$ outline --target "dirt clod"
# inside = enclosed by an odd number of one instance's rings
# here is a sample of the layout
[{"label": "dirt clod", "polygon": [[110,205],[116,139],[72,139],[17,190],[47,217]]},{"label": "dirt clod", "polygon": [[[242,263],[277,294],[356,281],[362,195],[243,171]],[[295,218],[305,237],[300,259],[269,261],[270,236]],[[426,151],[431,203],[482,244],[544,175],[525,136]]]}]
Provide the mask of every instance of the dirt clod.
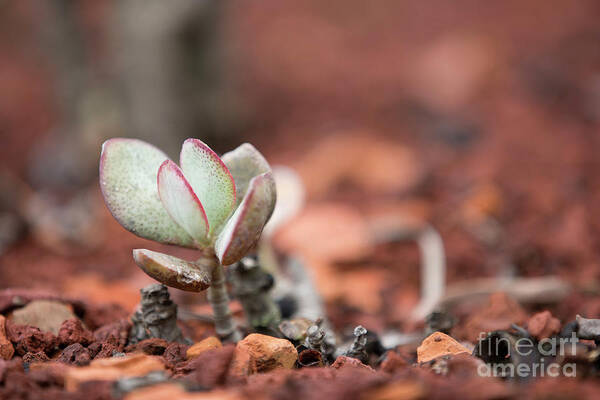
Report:
[{"label": "dirt clod", "polygon": [[87,346],[94,341],[94,336],[89,330],[85,328],[80,320],[75,318],[64,321],[61,326],[58,333],[58,344],[62,347],[66,347],[79,342],[82,346]]}]

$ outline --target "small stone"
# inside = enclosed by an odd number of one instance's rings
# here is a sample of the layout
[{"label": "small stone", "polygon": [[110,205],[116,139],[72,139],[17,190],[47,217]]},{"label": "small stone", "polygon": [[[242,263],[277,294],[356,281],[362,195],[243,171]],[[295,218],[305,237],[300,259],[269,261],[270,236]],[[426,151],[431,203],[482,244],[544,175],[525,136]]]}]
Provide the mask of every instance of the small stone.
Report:
[{"label": "small stone", "polygon": [[176,369],[174,377],[188,375],[187,380],[198,386],[210,388],[215,386],[225,384],[229,367],[236,347],[232,345],[227,345],[220,348],[205,351],[195,358],[186,362],[181,366]]},{"label": "small stone", "polygon": [[8,338],[6,332],[6,320],[4,316],[0,315],[0,359],[6,360],[10,360],[14,354],[14,348],[12,344]]},{"label": "small stone", "polygon": [[196,357],[203,352],[208,350],[222,347],[222,343],[218,338],[214,336],[209,336],[211,337],[206,338],[199,342],[193,345],[187,350],[186,355],[187,359],[191,359]]},{"label": "small stone", "polygon": [[159,357],[142,354],[133,354],[120,357],[97,359],[91,362],[89,366],[83,367],[72,367],[68,369],[65,375],[65,387],[67,391],[75,391],[83,382],[92,381],[112,381],[126,377],[130,377],[143,376],[153,371],[165,371],[165,366]]},{"label": "small stone", "polygon": [[423,340],[421,344],[417,349],[417,362],[422,363],[427,362],[435,359],[439,357],[464,353],[468,354],[472,353],[468,349],[451,337],[441,332],[435,332]]},{"label": "small stone", "polygon": [[527,326],[529,333],[534,337],[539,340],[550,337],[560,332],[561,325],[560,321],[556,318],[554,318],[548,310],[534,314],[529,320]]},{"label": "small stone", "polygon": [[39,329],[33,326],[19,325],[9,323],[7,326],[7,335],[10,341],[14,344],[16,353],[21,356],[25,355],[27,353],[36,353],[42,351],[48,353],[53,351],[56,346],[56,338],[51,332],[43,332]]},{"label": "small stone", "polygon": [[114,354],[119,353],[119,346],[114,339],[113,339],[102,342],[97,341],[91,344],[88,348],[91,357],[95,359],[96,358],[103,358],[112,357]]},{"label": "small stone", "polygon": [[143,340],[135,344],[127,346],[125,350],[127,352],[141,352],[150,355],[163,355],[166,349],[169,344],[166,340],[157,338],[152,338]]},{"label": "small stone", "polygon": [[230,369],[230,376],[233,378],[242,378],[254,373],[271,371],[278,368],[289,369],[293,368],[298,357],[297,350],[290,341],[260,334],[250,334],[244,339],[237,343]]},{"label": "small stone", "polygon": [[381,365],[381,370],[388,373],[393,373],[399,370],[404,369],[410,366],[409,362],[399,354],[395,351],[391,350],[386,353],[385,358]]},{"label": "small stone", "polygon": [[103,326],[94,331],[94,337],[96,341],[102,342],[106,342],[113,346],[117,346],[117,351],[122,352],[128,340],[131,323],[126,319],[122,319],[122,320],[109,324]]},{"label": "small stone", "polygon": [[362,363],[359,359],[353,357],[343,356],[343,355],[337,357],[335,361],[331,366],[331,368],[336,369],[341,369],[351,367],[360,368],[371,372],[375,372],[375,370],[369,366]]},{"label": "small stone", "polygon": [[62,324],[66,320],[76,318],[71,307],[61,302],[49,300],[36,300],[29,303],[24,307],[13,312],[10,318],[14,324],[34,326],[44,332],[50,332],[55,335],[57,335]]},{"label": "small stone", "polygon": [[57,361],[66,364],[70,364],[80,366],[84,366],[90,364],[91,358],[89,350],[84,347],[79,343],[75,343],[66,347],[62,352],[59,357]]},{"label": "small stone", "polygon": [[49,360],[48,356],[42,351],[40,351],[35,353],[29,352],[27,353],[22,357],[23,363],[28,364],[39,362],[45,362],[49,361]]},{"label": "small stone", "polygon": [[173,369],[180,363],[184,362],[186,359],[186,353],[189,346],[181,343],[173,342],[168,345],[163,354],[163,359],[169,369]]},{"label": "small stone", "polygon": [[584,318],[579,315],[576,316],[577,328],[577,335],[579,339],[592,340],[597,340],[600,336],[600,319],[590,319]]},{"label": "small stone", "polygon": [[58,333],[58,342],[61,347],[66,347],[79,342],[82,346],[87,346],[94,341],[94,337],[92,333],[84,327],[80,320],[75,318],[64,321],[61,326]]}]

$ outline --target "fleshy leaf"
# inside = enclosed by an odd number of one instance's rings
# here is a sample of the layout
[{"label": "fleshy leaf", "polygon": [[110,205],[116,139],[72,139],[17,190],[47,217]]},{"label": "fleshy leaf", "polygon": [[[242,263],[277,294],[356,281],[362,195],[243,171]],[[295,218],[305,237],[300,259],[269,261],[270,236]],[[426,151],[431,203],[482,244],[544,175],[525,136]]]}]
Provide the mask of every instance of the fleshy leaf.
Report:
[{"label": "fleshy leaf", "polygon": [[229,152],[224,154],[221,158],[229,170],[235,181],[237,201],[238,205],[242,201],[248,187],[250,180],[256,176],[271,171],[269,164],[260,152],[252,145],[248,143],[244,143],[235,149]]},{"label": "fleshy leaf", "polygon": [[133,252],[133,257],[137,265],[147,274],[161,283],[171,287],[187,291],[199,292],[209,288],[211,281],[211,274],[213,266],[209,263],[193,262],[180,259],[176,257],[157,252],[144,249],[135,249]]},{"label": "fleshy leaf", "polygon": [[275,184],[271,171],[255,177],[251,180],[244,198],[240,205],[224,227],[216,241],[215,246],[215,251],[217,256],[223,265],[229,265],[239,260],[256,244],[265,225],[273,211],[276,199],[276,191]]},{"label": "fleshy leaf", "polygon": [[163,205],[173,220],[179,225],[200,244],[206,244],[209,227],[208,221],[203,206],[178,166],[172,160],[166,160],[160,167],[158,173],[158,193]]},{"label": "fleshy leaf", "polygon": [[234,207],[236,194],[234,181],[228,169],[223,162],[208,146],[198,139],[187,139],[182,146],[180,161],[181,169],[204,208],[209,224],[209,235],[217,232],[231,213]]},{"label": "fleshy leaf", "polygon": [[106,205],[112,214],[123,227],[138,236],[163,243],[172,244],[188,247],[194,247],[194,241],[188,233],[172,220],[159,199],[157,187],[157,173],[160,166],[168,157],[162,151],[147,143],[136,139],[116,138],[107,141],[103,144],[100,162],[100,184]]}]

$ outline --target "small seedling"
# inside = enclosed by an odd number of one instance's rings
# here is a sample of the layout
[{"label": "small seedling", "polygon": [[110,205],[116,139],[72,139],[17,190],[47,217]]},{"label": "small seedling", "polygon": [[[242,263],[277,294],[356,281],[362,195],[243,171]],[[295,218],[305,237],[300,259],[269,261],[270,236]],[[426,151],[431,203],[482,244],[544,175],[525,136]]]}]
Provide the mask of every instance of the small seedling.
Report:
[{"label": "small seedling", "polygon": [[103,144],[100,165],[100,184],[105,201],[112,214],[123,227],[140,237],[163,243],[198,249],[203,256],[192,262],[146,249],[133,249],[133,256],[137,265],[149,275],[165,285],[188,291],[202,291],[208,289],[208,299],[212,306],[217,334],[225,340],[238,341],[240,335],[231,317],[223,267],[239,261],[257,242],[266,223],[272,214],[276,198],[276,189],[270,166],[261,154],[251,144],[244,144],[220,158],[201,140],[187,138],[182,147],[179,167],[161,151],[148,143],[134,139],[114,138]]}]

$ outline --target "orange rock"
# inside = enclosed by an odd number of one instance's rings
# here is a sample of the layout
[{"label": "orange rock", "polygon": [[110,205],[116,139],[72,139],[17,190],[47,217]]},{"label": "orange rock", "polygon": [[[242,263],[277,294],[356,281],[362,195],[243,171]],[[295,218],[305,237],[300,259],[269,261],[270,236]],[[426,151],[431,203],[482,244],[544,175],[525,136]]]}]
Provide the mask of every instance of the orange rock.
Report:
[{"label": "orange rock", "polygon": [[423,340],[421,344],[417,349],[417,359],[419,363],[424,363],[443,356],[461,354],[468,354],[472,353],[468,349],[451,337],[441,332],[435,332]]},{"label": "orange rock", "polygon": [[375,370],[369,366],[364,364],[359,360],[355,358],[341,355],[337,357],[335,361],[330,367],[334,369],[339,369],[351,367],[359,368],[371,372],[375,372]]},{"label": "orange rock", "polygon": [[0,359],[10,360],[14,354],[14,348],[12,344],[6,335],[6,328],[5,326],[6,320],[4,316],[0,315]]},{"label": "orange rock", "polygon": [[222,347],[222,343],[216,336],[211,336],[199,342],[194,344],[187,350],[186,355],[186,359],[192,359],[200,355],[204,351],[218,348]]},{"label": "orange rock", "polygon": [[186,392],[180,384],[167,383],[145,387],[134,391],[125,396],[123,400],[161,400],[165,399],[190,400],[237,400],[242,398],[237,392],[224,390],[215,390],[207,392]]},{"label": "orange rock", "polygon": [[248,375],[260,372],[267,372],[278,368],[289,369],[293,368],[298,357],[297,351],[295,347],[290,341],[260,334],[250,334],[244,339],[237,343],[229,371],[229,375],[234,378],[242,378]]},{"label": "orange rock", "polygon": [[561,324],[559,320],[553,317],[550,311],[546,310],[535,314],[530,318],[527,324],[528,330],[531,335],[539,340],[550,337],[559,332],[561,328]]},{"label": "orange rock", "polygon": [[65,388],[69,391],[75,391],[81,383],[88,381],[110,381],[125,377],[134,377],[143,376],[151,372],[165,370],[165,366],[160,357],[141,354],[134,354],[121,357],[103,358],[92,361],[90,365],[86,367],[70,367],[65,374]]}]

